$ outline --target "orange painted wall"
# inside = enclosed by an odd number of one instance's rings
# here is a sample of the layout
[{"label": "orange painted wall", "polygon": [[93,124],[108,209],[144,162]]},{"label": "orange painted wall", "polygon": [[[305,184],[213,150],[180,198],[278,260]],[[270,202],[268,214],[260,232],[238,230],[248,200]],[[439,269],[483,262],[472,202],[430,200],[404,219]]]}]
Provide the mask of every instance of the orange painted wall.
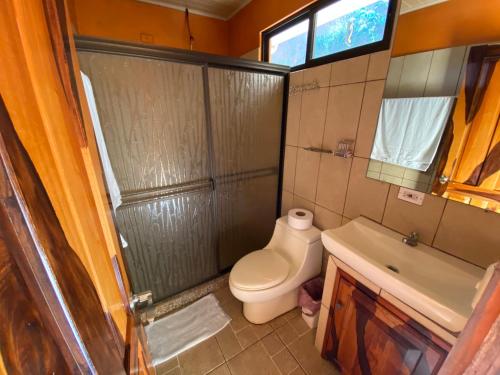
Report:
[{"label": "orange painted wall", "polygon": [[399,18],[394,47],[392,52],[394,56],[461,45],[500,41],[500,0],[451,0],[418,11],[403,15]]},{"label": "orange painted wall", "polygon": [[[183,12],[177,10],[139,2],[135,0],[67,0],[77,34],[133,42],[141,42],[141,32],[153,36],[153,44],[185,49],[189,49],[189,40]],[[228,55],[228,35],[229,23],[222,20],[191,14],[191,29],[195,39],[193,50],[222,55]]]},{"label": "orange painted wall", "polygon": [[[435,49],[467,44],[500,41],[500,0],[449,0],[449,1],[411,13],[405,14],[399,17],[393,51],[393,55],[400,55]],[[239,56],[260,46],[260,32],[265,29],[294,13],[311,2],[307,0],[254,0],[234,16],[229,22],[229,53],[233,56]]]}]

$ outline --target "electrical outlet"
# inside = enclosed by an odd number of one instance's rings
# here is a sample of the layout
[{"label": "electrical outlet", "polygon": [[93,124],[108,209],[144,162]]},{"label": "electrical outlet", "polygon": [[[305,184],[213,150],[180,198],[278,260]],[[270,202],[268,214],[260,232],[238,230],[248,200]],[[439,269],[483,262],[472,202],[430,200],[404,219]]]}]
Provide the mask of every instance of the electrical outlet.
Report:
[{"label": "electrical outlet", "polygon": [[424,200],[425,194],[425,193],[420,192],[403,187],[400,187],[398,195],[398,199],[399,199],[418,205],[422,205]]}]

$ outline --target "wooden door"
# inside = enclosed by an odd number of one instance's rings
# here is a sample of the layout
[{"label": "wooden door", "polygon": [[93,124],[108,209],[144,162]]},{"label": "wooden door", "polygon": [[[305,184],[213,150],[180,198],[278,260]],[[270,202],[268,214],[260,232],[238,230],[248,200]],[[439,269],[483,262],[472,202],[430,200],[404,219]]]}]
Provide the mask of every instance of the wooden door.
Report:
[{"label": "wooden door", "polygon": [[379,374],[383,375],[400,374],[435,374],[446,357],[447,352],[410,325],[407,319],[400,314],[396,314],[385,306],[370,297],[346,278],[340,276],[338,283],[332,307],[324,352],[324,356],[336,363],[344,374]]},{"label": "wooden door", "polygon": [[34,0],[20,1],[8,0],[0,3],[0,44],[2,51],[0,62],[0,94],[3,100],[0,122],[2,159],[0,163],[0,220],[0,374],[5,366],[7,373],[125,373],[125,353],[136,353],[129,342],[132,330],[140,328],[128,310],[128,280],[122,280],[123,290],[119,290],[112,266],[113,255],[123,267],[118,242],[107,201],[97,152],[85,105],[80,106],[81,95],[75,58],[71,27],[64,0]]},{"label": "wooden door", "polygon": [[92,134],[84,131],[77,115],[79,111],[76,94],[72,89],[68,66],[72,62],[65,49],[71,41],[71,35],[65,32],[64,25],[69,28],[65,18],[64,0],[0,0],[0,49],[2,53],[0,60],[0,93],[16,131],[46,190],[68,242],[84,265],[95,287],[104,311],[115,324],[120,335],[124,339],[126,334],[127,318],[112,270],[111,257],[120,252],[106,198],[101,172],[92,161],[98,159]]},{"label": "wooden door", "polygon": [[127,293],[117,260],[113,259],[116,280],[121,293],[123,304],[127,308],[128,322],[126,342],[123,341],[112,319],[104,312],[95,287],[82,262],[69,244],[36,171],[14,130],[6,109],[0,96],[0,307],[0,345],[3,364],[9,374],[84,373],[123,374],[154,374],[142,324],[129,307]]},{"label": "wooden door", "polygon": [[[2,262],[5,272],[0,273],[0,282],[3,287],[0,294],[3,314],[12,319],[4,322],[0,335],[0,344],[7,371],[22,374],[27,362],[41,373],[51,372],[65,368],[71,373],[100,373],[118,374],[125,373],[123,362],[122,343],[113,321],[107,319],[93,283],[83,264],[68,242],[45,190],[31,161],[19,140],[2,100],[0,100],[0,206]],[[15,289],[21,293],[15,295]],[[22,302],[27,305],[25,310]]]}]

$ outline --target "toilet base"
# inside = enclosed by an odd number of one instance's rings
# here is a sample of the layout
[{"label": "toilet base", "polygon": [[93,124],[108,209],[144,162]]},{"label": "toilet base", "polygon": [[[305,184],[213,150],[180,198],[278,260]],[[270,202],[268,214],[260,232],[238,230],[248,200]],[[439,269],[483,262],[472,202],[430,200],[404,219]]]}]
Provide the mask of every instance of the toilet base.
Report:
[{"label": "toilet base", "polygon": [[255,324],[264,324],[298,306],[298,288],[296,288],[291,291],[279,297],[263,302],[254,302],[250,303],[246,302],[243,303],[243,314],[248,321]]}]

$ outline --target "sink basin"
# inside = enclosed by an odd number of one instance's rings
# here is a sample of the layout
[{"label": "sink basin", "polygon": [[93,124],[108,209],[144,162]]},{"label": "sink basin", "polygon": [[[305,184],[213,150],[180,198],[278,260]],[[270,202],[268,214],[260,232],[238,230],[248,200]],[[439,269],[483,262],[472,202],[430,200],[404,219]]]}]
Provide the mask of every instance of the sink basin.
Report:
[{"label": "sink basin", "polygon": [[363,217],[359,217],[343,226],[322,232],[322,241],[327,250],[343,262],[383,289],[425,316],[452,332],[461,332],[472,311],[471,303],[476,291],[475,286],[484,274],[484,270],[433,248],[420,243],[415,248],[401,243],[402,235]]}]

